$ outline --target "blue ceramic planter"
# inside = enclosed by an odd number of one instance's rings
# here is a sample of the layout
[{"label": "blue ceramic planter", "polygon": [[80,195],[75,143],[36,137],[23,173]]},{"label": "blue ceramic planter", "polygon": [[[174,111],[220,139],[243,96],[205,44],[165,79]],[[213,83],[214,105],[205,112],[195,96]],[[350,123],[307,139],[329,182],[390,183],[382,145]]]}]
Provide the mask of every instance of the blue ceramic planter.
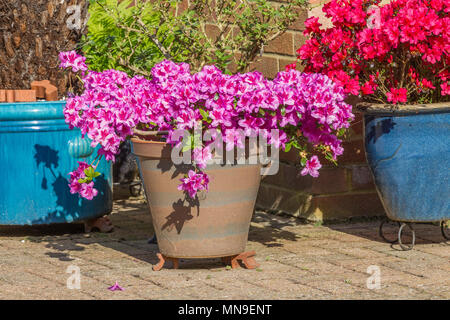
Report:
[{"label": "blue ceramic planter", "polygon": [[65,101],[54,102],[16,103],[4,103],[0,105],[0,225],[46,224],[72,222],[98,217],[111,212],[112,208],[112,189],[111,164],[102,160],[97,169],[101,174],[96,180],[95,187],[100,192],[92,201],[81,199],[77,196],[70,193],[68,185],[68,173],[77,167],[77,161],[85,161],[89,163],[94,159],[95,154],[87,139],[82,139],[80,130],[70,130],[64,120],[63,111]]},{"label": "blue ceramic planter", "polygon": [[408,111],[400,112],[372,111],[366,110],[364,118],[365,128],[365,142],[367,159],[373,174],[378,191],[388,217],[393,220],[408,222],[426,222],[450,220],[450,107],[446,106],[434,107],[427,109],[422,106],[421,112]]}]

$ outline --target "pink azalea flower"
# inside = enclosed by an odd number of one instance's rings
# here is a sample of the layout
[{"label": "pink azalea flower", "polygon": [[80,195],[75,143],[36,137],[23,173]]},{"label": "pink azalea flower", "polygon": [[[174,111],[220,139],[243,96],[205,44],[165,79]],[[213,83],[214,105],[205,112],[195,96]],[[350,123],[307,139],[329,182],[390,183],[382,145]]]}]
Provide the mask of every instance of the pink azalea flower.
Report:
[{"label": "pink azalea flower", "polygon": [[318,171],[322,166],[317,156],[312,156],[308,161],[307,159],[305,167],[301,172],[301,176],[302,174],[304,176],[308,174],[312,176],[313,177],[317,177],[319,176],[319,172]]},{"label": "pink azalea flower", "polygon": [[207,165],[208,161],[212,159],[212,155],[209,149],[210,148],[204,147],[206,148],[198,148],[194,149],[193,153],[194,163],[201,169],[205,169]]},{"label": "pink azalea flower", "polygon": [[114,285],[109,287],[108,286],[108,290],[113,291],[118,291],[116,290],[122,291],[125,289],[119,285],[117,281],[116,281]]},{"label": "pink azalea flower", "polygon": [[188,173],[187,177],[180,179],[182,183],[178,186],[178,190],[182,190],[186,192],[191,198],[195,198],[196,195],[198,191],[206,190],[207,192],[209,185],[209,180],[208,176],[204,173],[200,172],[201,173],[196,173],[195,171],[191,170]]},{"label": "pink azalea flower", "polygon": [[59,57],[59,58],[61,62],[60,67],[63,68],[68,68],[68,67],[72,68],[73,73],[74,72],[83,71],[87,71],[87,67],[85,63],[86,58],[77,54],[75,51],[69,51],[65,52],[60,52]]},{"label": "pink azalea flower", "polygon": [[94,187],[94,182],[92,181],[93,182],[82,184],[81,189],[79,192],[81,197],[88,199],[88,200],[92,200],[98,193],[98,192]]}]

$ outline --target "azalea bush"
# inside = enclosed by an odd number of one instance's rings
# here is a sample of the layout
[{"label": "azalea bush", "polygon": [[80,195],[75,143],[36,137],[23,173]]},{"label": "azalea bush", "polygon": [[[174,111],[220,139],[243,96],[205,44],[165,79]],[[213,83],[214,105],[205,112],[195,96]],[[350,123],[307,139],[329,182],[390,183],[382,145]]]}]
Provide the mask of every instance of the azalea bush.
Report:
[{"label": "azalea bush", "polygon": [[[238,147],[244,148],[239,132],[251,136],[262,132],[271,146],[287,151],[294,147],[301,155],[302,174],[317,177],[321,165],[318,154],[334,162],[343,152],[340,137],[353,119],[350,106],[344,102],[345,95],[342,87],[333,82],[328,76],[320,74],[308,74],[293,70],[280,72],[274,80],[268,80],[259,72],[227,75],[214,65],[204,66],[200,72],[191,73],[189,64],[165,60],[152,67],[150,80],[140,76],[129,77],[125,72],[114,70],[99,72],[89,71],[84,59],[73,52],[60,53],[61,66],[78,72],[84,84],[84,91],[81,95],[69,97],[64,111],[65,119],[71,128],[76,127],[81,129],[82,134],[90,139],[92,148],[100,145],[96,161],[103,157],[114,162],[120,143],[133,136],[141,137],[155,131],[164,132],[166,142],[174,146],[184,143],[178,132],[185,129],[195,139],[195,130],[210,131],[215,136],[222,136],[228,150]],[[182,181],[179,188],[193,198],[199,190],[207,190],[209,179],[203,170],[214,155],[213,140],[199,144],[191,143],[183,144],[183,151],[189,151],[194,167]],[[79,168],[71,173],[70,186],[71,191],[89,199],[96,195],[92,182],[96,175],[95,165],[81,162]]]},{"label": "azalea bush", "polygon": [[450,100],[450,74],[449,67],[450,33],[449,0],[395,0],[383,6],[379,5],[380,0],[334,0],[322,7],[326,15],[334,24],[329,28],[322,28],[317,17],[311,17],[305,23],[305,34],[309,38],[297,52],[306,72],[319,72],[325,74],[344,87],[345,94],[359,95],[366,102],[385,103],[431,103]]}]

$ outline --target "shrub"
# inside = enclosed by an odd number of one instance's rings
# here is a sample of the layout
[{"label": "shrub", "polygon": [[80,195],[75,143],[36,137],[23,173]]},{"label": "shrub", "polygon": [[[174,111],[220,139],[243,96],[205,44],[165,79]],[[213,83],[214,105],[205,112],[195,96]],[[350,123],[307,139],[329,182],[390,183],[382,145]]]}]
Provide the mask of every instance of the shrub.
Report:
[{"label": "shrub", "polygon": [[449,101],[450,93],[449,51],[450,47],[450,19],[448,15],[450,8],[448,0],[395,0],[383,6],[379,5],[380,0],[334,0],[322,7],[326,16],[332,20],[332,28],[322,29],[317,17],[311,17],[305,23],[305,33],[309,38],[297,52],[306,72],[319,72],[327,75],[344,87],[346,93],[361,96],[366,102],[389,103],[421,103]]},{"label": "shrub", "polygon": [[[156,63],[165,59],[189,63],[193,71],[200,71],[203,66],[213,64],[223,71],[229,73],[233,71],[244,72],[249,71],[250,63],[256,59],[263,47],[271,40],[284,33],[300,14],[299,7],[307,6],[308,0],[292,0],[276,7],[267,0],[201,0],[191,1],[191,5],[184,10],[180,9],[181,0],[157,0],[151,1],[135,0],[131,6],[131,0],[99,0],[91,2],[89,11],[88,34],[83,43],[82,49],[92,70],[99,71],[113,69],[125,71],[129,75],[151,76],[150,69]],[[214,29],[215,36],[211,37],[210,29]]]}]

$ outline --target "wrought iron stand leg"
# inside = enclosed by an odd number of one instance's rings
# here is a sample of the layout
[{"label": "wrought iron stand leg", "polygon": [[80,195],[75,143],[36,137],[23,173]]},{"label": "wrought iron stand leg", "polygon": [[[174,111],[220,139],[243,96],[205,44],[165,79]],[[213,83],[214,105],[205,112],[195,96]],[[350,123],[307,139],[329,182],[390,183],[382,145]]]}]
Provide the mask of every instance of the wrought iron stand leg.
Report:
[{"label": "wrought iron stand leg", "polygon": [[[415,244],[415,232],[411,224],[409,223],[402,223],[399,230],[398,235],[398,241],[401,248],[406,251],[413,249],[413,248]],[[407,245],[403,244],[401,238],[403,230],[405,226],[408,226],[412,233],[412,241],[410,245]]]},{"label": "wrought iron stand leg", "polygon": [[[383,232],[383,228],[387,223],[391,222],[391,220],[387,218],[381,222],[379,229],[379,234],[381,238],[385,241],[389,243],[395,243],[399,240],[396,238],[391,240],[386,238]],[[398,222],[396,222],[398,225],[400,228],[400,223]]]}]

